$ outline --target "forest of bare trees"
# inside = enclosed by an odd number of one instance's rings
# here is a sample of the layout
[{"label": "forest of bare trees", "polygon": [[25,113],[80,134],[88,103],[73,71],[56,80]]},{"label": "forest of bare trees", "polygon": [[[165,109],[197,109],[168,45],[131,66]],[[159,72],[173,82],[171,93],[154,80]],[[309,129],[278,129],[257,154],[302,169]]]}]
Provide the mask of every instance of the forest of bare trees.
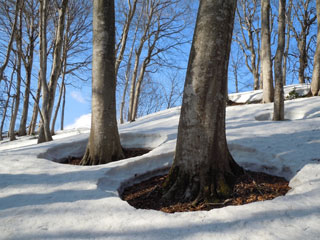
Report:
[{"label": "forest of bare trees", "polygon": [[[65,125],[65,110],[68,105],[67,98],[68,92],[77,87],[91,84],[92,52],[92,1],[78,0],[11,0],[0,2],[0,19],[1,25],[0,50],[0,139],[8,136],[13,141],[17,135],[38,135],[38,142],[50,141],[58,128],[63,129]],[[117,120],[121,123],[133,121],[140,116],[179,105],[182,99],[183,85],[198,6],[197,1],[174,0],[116,0],[115,5],[115,64]],[[235,15],[229,70],[229,92],[263,89],[263,102],[275,102],[275,109],[279,109],[281,117],[283,97],[283,85],[295,83],[309,83],[311,87],[310,95],[319,95],[319,33],[317,34],[319,23],[319,4],[314,1],[290,0],[285,1],[265,0],[238,0]]]}]

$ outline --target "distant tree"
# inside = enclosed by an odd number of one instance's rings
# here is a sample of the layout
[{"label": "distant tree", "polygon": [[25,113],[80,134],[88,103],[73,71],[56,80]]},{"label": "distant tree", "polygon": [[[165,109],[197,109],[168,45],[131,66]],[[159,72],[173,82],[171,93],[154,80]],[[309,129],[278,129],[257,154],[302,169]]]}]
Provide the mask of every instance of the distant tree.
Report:
[{"label": "distant tree", "polygon": [[286,40],[284,53],[283,58],[283,85],[286,85],[287,81],[287,66],[289,54],[290,42],[291,37],[290,32],[290,24],[291,20],[292,10],[293,1],[291,0],[289,0],[288,8],[286,14]]},{"label": "distant tree", "polygon": [[182,33],[187,25],[187,21],[184,19],[188,8],[182,8],[184,2],[180,0],[167,1],[159,0],[151,0],[149,1],[142,1],[141,12],[143,10],[141,24],[141,35],[136,47],[135,54],[135,61],[132,71],[128,115],[128,121],[134,121],[137,116],[141,90],[145,74],[152,65],[163,66],[166,64],[175,65],[172,63],[168,63],[168,57],[164,54],[173,49],[177,50],[182,45],[187,42]]},{"label": "distant tree", "polygon": [[315,53],[314,58],[313,72],[312,77],[311,88],[311,92],[313,96],[315,96],[320,95],[320,0],[316,0],[317,21],[317,44]]},{"label": "distant tree", "polygon": [[12,49],[12,44],[13,44],[16,32],[18,18],[20,5],[21,0],[17,0],[15,4],[14,16],[14,20],[11,26],[10,33],[10,37],[8,43],[7,49],[4,60],[1,66],[0,67],[0,84],[3,79],[5,70],[8,65],[10,56]]},{"label": "distant tree", "polygon": [[16,140],[15,133],[15,127],[18,113],[20,104],[21,86],[22,76],[21,78],[22,57],[22,14],[23,2],[20,2],[19,9],[19,19],[17,23],[19,23],[16,28],[15,40],[16,44],[15,57],[17,62],[16,67],[16,79],[17,77],[16,86],[16,91],[14,99],[14,105],[12,114],[10,122],[9,132],[8,133],[10,140],[11,141]]},{"label": "distant tree", "polygon": [[293,4],[294,14],[293,12],[295,22],[290,22],[290,29],[293,33],[293,35],[297,43],[298,47],[299,57],[298,55],[299,61],[299,67],[298,71],[299,77],[299,83],[305,83],[305,71],[308,65],[308,49],[310,45],[311,37],[308,42],[308,37],[310,33],[311,27],[316,19],[316,15],[314,11],[315,9],[311,7],[312,0],[298,0]]},{"label": "distant tree", "polygon": [[22,49],[22,58],[26,74],[25,81],[25,86],[23,106],[21,120],[20,119],[19,133],[18,131],[19,136],[23,136],[27,134],[27,121],[28,117],[30,100],[29,100],[31,88],[32,71],[34,58],[34,50],[36,45],[36,41],[38,37],[38,19],[39,21],[38,14],[38,1],[34,0],[24,1],[24,7],[23,9],[24,19],[27,37],[27,42],[25,38],[24,39],[26,43],[24,49]]},{"label": "distant tree", "polygon": [[282,120],[284,120],[284,104],[283,77],[282,66],[285,44],[285,25],[286,27],[285,18],[285,14],[286,0],[279,0],[279,6],[278,29],[278,45],[274,63],[275,88],[274,105],[274,107],[273,120],[277,121]]},{"label": "distant tree", "polygon": [[[92,3],[85,0],[69,0],[66,12],[66,19],[61,58],[61,76],[59,96],[56,104],[56,108],[53,115],[51,125],[51,134],[54,135],[55,129],[55,125],[60,107],[61,105],[61,115],[64,116],[64,112],[66,88],[67,85],[72,85],[72,81],[68,82],[68,76],[72,76],[73,81],[82,82],[87,80],[82,76],[81,71],[86,70],[91,61],[91,54],[88,54],[89,46],[89,38],[85,37],[91,32],[92,21],[89,17],[92,11]],[[63,117],[61,127],[63,128]]]},{"label": "distant tree", "polygon": [[118,131],[116,117],[116,110],[115,93],[116,89],[115,66],[115,19],[114,0],[107,1],[103,0],[93,0],[93,41],[92,84],[92,107],[91,128],[89,140],[85,154],[81,161],[80,165],[93,165],[106,163],[123,158],[123,154]]},{"label": "distant tree", "polygon": [[260,46],[261,42],[260,35],[260,25],[259,23],[260,19],[258,15],[259,4],[259,0],[247,1],[249,0],[239,0],[237,9],[236,14],[240,26],[239,31],[235,33],[234,39],[238,44],[242,51],[245,57],[245,63],[250,72],[252,73],[254,81],[253,88],[254,90],[258,90],[260,88],[259,84],[259,80],[260,56]]},{"label": "distant tree", "polygon": [[177,200],[181,202],[192,201],[196,204],[200,202],[214,202],[231,195],[235,179],[244,171],[233,159],[228,149],[226,138],[225,125],[227,82],[228,65],[236,4],[234,0],[217,1],[207,0],[201,0],[190,55],[184,90],[175,156],[168,178],[164,185],[164,192],[163,199]]},{"label": "distant tree", "polygon": [[270,0],[261,0],[261,70],[263,81],[263,100],[261,100],[265,103],[273,102],[274,96],[273,80],[272,73],[271,49],[270,32]]},{"label": "distant tree", "polygon": [[[50,76],[49,84],[42,79],[42,85],[43,93],[43,99],[42,114],[46,120],[40,126],[38,141],[40,143],[53,140],[50,129],[50,120],[52,115],[55,99],[56,90],[59,77],[60,77],[62,65],[62,55],[63,41],[65,22],[66,12],[68,4],[68,0],[62,0],[61,3],[56,2],[57,7],[59,15],[58,17],[58,21],[55,32],[54,47],[52,65]],[[46,48],[42,51],[46,52]],[[42,78],[46,76],[41,76]],[[45,38],[43,35],[43,39]]]},{"label": "distant tree", "polygon": [[11,89],[13,84],[13,80],[15,72],[15,64],[13,67],[13,72],[12,70],[11,76],[9,81],[5,81],[7,82],[6,91],[5,90],[7,97],[2,107],[2,113],[1,111],[2,117],[0,127],[0,140],[3,140],[3,132],[5,121],[7,117],[7,113],[9,109],[9,105],[11,97]]}]

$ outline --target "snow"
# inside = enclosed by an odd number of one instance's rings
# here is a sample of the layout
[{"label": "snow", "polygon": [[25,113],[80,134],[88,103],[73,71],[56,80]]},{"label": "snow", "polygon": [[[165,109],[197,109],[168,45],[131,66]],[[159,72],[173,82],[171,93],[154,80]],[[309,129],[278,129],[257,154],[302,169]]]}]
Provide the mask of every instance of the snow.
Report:
[{"label": "snow", "polygon": [[[119,192],[125,186],[154,174],[158,169],[166,170],[170,166],[174,153],[180,109],[177,107],[143,117],[132,123],[127,123],[119,126],[121,141],[124,147],[144,147],[154,149],[142,156],[98,166],[75,166],[58,163],[69,156],[79,156],[84,152],[89,134],[90,116],[84,117],[67,130],[58,132],[53,142],[38,145],[33,137],[23,137],[13,143],[5,140],[0,143],[0,239],[42,239],[98,239],[127,240],[198,239],[202,240],[221,239],[227,240],[250,239],[320,239],[320,104],[319,97],[294,99],[285,102],[286,114],[286,122],[271,122],[273,104],[252,104],[227,107],[227,136],[229,147],[236,161],[247,169],[256,170],[283,176],[289,180],[291,189],[286,195],[270,201],[257,202],[240,206],[233,206],[205,211],[168,214],[152,210],[137,210],[119,198]],[[258,98],[259,92],[233,95],[234,99],[246,101]],[[305,87],[301,86],[301,91],[306,91]]]}]

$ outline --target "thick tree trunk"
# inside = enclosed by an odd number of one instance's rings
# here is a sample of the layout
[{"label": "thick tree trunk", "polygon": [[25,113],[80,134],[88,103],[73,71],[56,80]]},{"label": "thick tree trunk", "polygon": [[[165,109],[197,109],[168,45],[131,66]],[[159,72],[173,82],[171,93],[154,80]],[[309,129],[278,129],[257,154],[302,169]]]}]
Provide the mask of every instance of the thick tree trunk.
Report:
[{"label": "thick tree trunk", "polygon": [[115,68],[115,24],[114,1],[94,0],[93,4],[93,43],[92,80],[92,109],[91,128],[88,146],[87,147],[86,152],[80,164],[83,165],[91,165],[107,163],[113,161],[123,158],[123,154],[117,127],[115,93],[116,89]]},{"label": "thick tree trunk", "polygon": [[279,6],[278,29],[278,45],[275,59],[274,64],[275,86],[274,108],[273,119],[274,121],[284,120],[284,101],[283,80],[282,63],[284,51],[285,43],[285,12],[286,0],[279,0]]},{"label": "thick tree trunk", "polygon": [[318,27],[317,34],[317,42],[316,51],[314,57],[314,62],[312,78],[311,87],[311,92],[313,96],[319,96],[320,94],[320,0],[317,0],[316,2],[317,16],[317,23]]},{"label": "thick tree trunk", "polygon": [[228,149],[225,130],[225,116],[228,63],[231,43],[236,1],[232,0],[219,1],[201,0],[200,3],[195,31],[189,61],[184,91],[174,163],[170,171],[168,179],[164,185],[164,200],[169,199],[182,202],[186,201],[205,202],[219,201],[219,199],[229,197],[232,192],[234,182],[237,176],[242,174],[242,170],[233,159]]},{"label": "thick tree trunk", "polygon": [[263,102],[266,103],[273,102],[274,96],[273,80],[272,73],[271,49],[270,40],[270,0],[261,0],[261,56],[261,68],[263,79]]}]

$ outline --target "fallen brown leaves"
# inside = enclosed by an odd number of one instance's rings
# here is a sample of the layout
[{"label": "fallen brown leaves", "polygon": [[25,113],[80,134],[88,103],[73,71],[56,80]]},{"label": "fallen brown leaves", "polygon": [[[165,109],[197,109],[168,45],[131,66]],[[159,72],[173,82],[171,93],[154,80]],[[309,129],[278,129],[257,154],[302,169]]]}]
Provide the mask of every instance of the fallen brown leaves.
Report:
[{"label": "fallen brown leaves", "polygon": [[166,179],[167,175],[153,177],[147,180],[129,187],[124,190],[121,197],[131,205],[136,208],[143,209],[151,209],[158,210],[169,213],[205,210],[209,210],[215,208],[219,208],[231,205],[241,205],[259,201],[270,200],[286,194],[289,190],[288,181],[281,177],[274,176],[259,172],[246,171],[245,175],[239,177],[234,187],[232,198],[223,200],[219,203],[201,203],[195,206],[190,202],[188,203],[179,203],[161,202],[161,186]]}]

